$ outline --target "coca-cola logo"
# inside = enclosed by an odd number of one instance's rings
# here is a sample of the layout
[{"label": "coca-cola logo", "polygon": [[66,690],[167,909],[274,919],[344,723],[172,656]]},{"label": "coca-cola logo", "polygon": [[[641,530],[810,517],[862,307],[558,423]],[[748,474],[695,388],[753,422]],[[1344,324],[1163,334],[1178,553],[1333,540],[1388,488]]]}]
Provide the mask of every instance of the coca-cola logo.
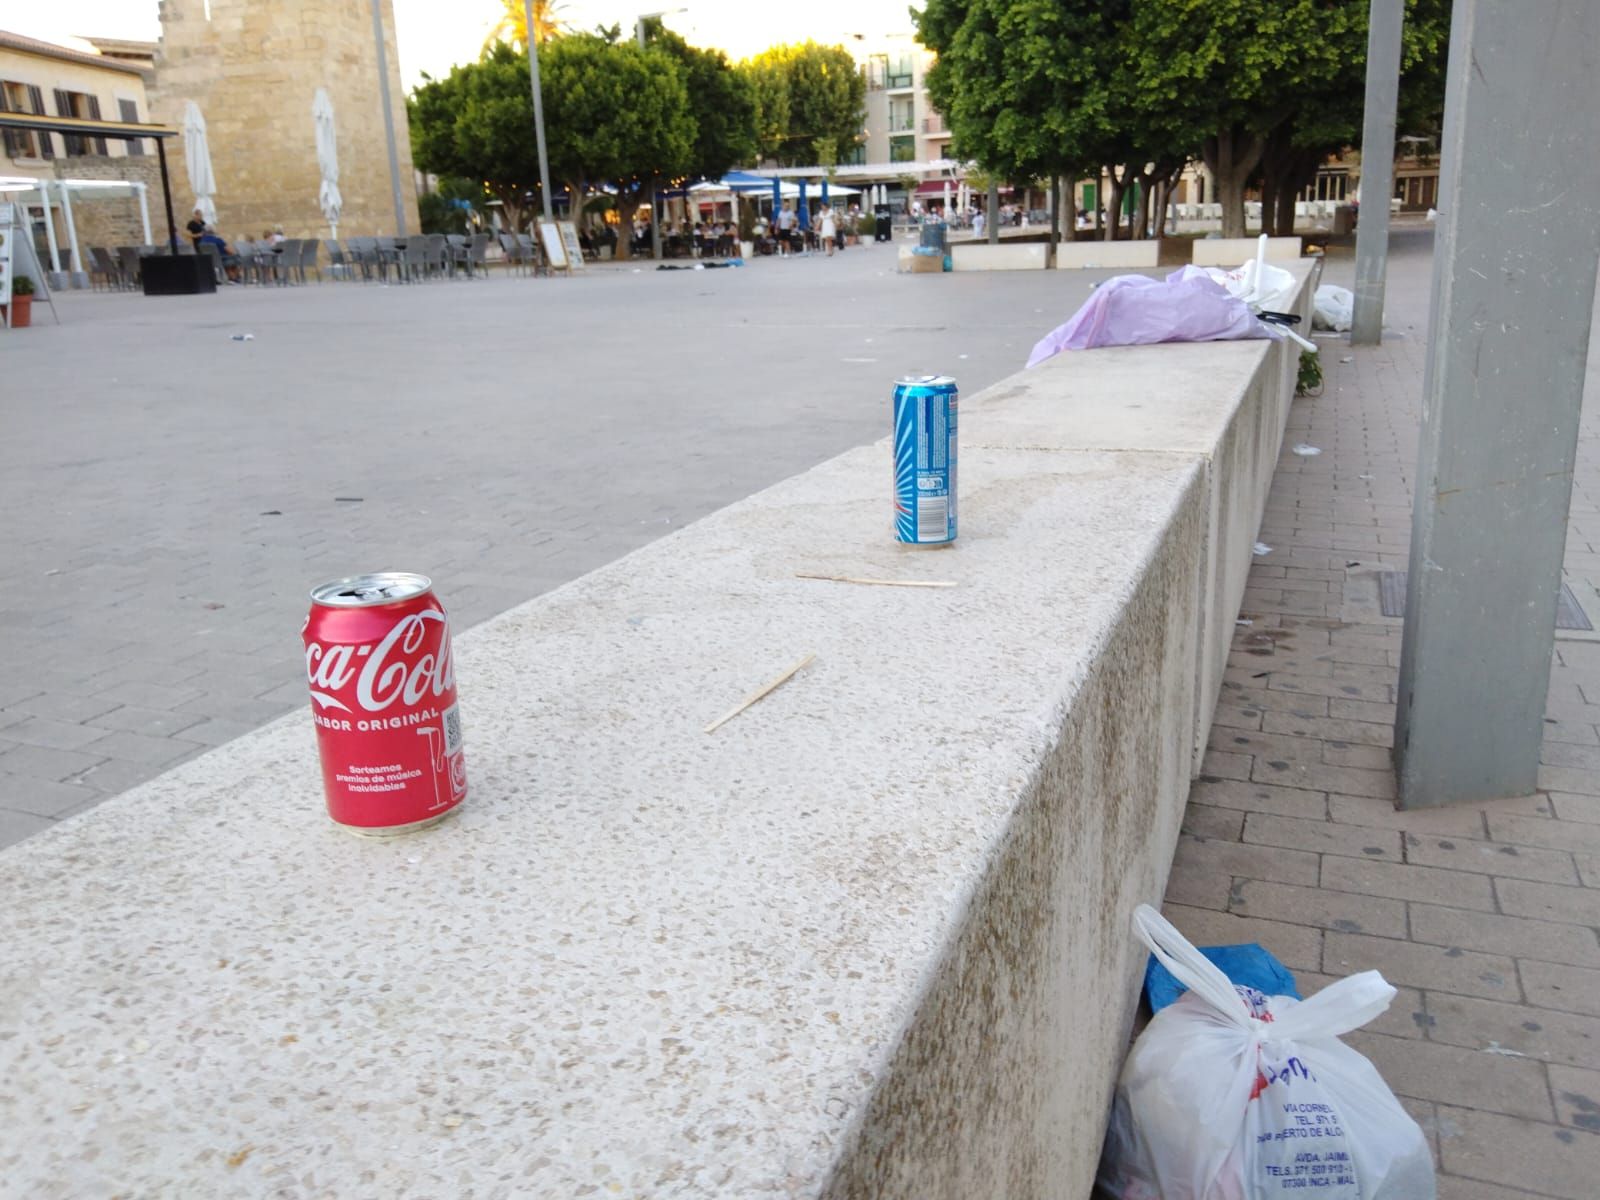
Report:
[{"label": "coca-cola logo", "polygon": [[[450,641],[442,609],[428,608],[400,618],[377,645],[306,643],[306,664],[312,699],[325,710],[354,711],[334,692],[354,700],[365,712],[382,712],[398,701],[410,708],[426,696],[441,697],[454,686]],[[423,650],[431,640],[437,649]],[[437,623],[437,637],[433,637],[433,623]]]}]

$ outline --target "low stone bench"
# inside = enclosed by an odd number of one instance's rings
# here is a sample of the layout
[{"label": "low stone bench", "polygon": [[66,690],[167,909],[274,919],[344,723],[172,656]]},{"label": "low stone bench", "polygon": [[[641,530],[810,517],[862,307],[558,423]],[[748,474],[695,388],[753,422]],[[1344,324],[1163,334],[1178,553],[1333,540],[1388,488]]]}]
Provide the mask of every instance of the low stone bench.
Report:
[{"label": "low stone bench", "polygon": [[1056,269],[1079,269],[1112,268],[1138,270],[1153,269],[1158,265],[1160,245],[1158,239],[1117,241],[1069,241],[1058,244],[1056,248]]},{"label": "low stone bench", "polygon": [[[1191,262],[1197,266],[1216,266],[1232,268],[1255,259],[1258,251],[1258,237],[1239,238],[1198,238],[1193,241]],[[1266,260],[1279,265],[1301,259],[1301,238],[1295,237],[1268,237]]]},{"label": "low stone bench", "polygon": [[958,272],[977,271],[1033,270],[1043,269],[1047,261],[1048,245],[1043,242],[1008,242],[1003,240],[992,244],[985,241],[956,241],[950,243],[953,270]]},{"label": "low stone bench", "polygon": [[[17,1195],[940,1198],[1087,1196],[1144,959],[1128,934],[1132,907],[1161,897],[1189,785],[1197,715],[1248,559],[1238,549],[1268,484],[1286,409],[1284,349],[1269,342],[1073,353],[963,401],[959,541],[941,550],[892,542],[887,441],[846,453],[459,636],[456,645],[472,795],[440,828],[391,842],[355,840],[325,822],[310,717],[289,716],[0,854],[0,927],[9,969],[0,985],[0,1173]],[[711,736],[701,727],[808,651],[814,663]],[[949,589],[884,588],[797,578],[797,573],[949,581]]]}]

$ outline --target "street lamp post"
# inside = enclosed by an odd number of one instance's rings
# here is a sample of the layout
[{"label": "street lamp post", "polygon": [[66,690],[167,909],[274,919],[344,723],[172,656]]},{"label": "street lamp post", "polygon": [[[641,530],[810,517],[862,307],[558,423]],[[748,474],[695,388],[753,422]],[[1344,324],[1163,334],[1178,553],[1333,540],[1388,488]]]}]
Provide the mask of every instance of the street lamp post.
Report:
[{"label": "street lamp post", "polygon": [[384,121],[389,169],[397,235],[403,237],[407,234],[388,74],[386,41],[381,12],[382,0],[370,0],[376,49],[376,56],[382,112]]},{"label": "street lamp post", "polygon": [[538,42],[534,22],[532,0],[524,0],[527,44],[528,49],[538,162],[540,176],[542,212],[546,221],[553,220],[553,199],[549,173],[538,58]]},{"label": "street lamp post", "polygon": [[[650,201],[652,211],[650,225],[653,258],[658,262],[661,260],[662,250],[656,201],[656,178],[652,176],[650,184]],[[636,40],[638,48],[642,51],[646,49],[645,21],[688,11],[684,8],[680,7],[671,9],[639,14],[636,19]]]}]

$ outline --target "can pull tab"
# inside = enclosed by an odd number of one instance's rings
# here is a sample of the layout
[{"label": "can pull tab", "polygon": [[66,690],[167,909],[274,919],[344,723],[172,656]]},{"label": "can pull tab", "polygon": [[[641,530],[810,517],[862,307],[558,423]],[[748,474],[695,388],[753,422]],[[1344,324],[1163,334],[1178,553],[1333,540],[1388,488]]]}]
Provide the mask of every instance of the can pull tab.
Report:
[{"label": "can pull tab", "polygon": [[358,586],[345,589],[335,594],[341,598],[351,598],[365,603],[375,599],[389,599],[394,589],[389,585],[374,585],[372,586]]}]

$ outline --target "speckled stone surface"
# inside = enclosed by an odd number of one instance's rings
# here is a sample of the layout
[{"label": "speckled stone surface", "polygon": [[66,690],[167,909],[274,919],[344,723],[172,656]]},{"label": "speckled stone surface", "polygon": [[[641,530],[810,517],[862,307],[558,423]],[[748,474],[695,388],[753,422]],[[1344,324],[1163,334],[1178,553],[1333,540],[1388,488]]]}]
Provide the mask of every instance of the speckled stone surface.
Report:
[{"label": "speckled stone surface", "polygon": [[[970,398],[962,415],[977,422],[986,446],[1067,450],[1136,450],[1196,457],[1204,464],[1208,501],[1204,574],[1191,774],[1198,775],[1224,670],[1295,387],[1299,347],[1292,342],[1252,340],[1104,349],[1058,355],[1031,371],[1023,371]],[[1313,260],[1276,263],[1293,274],[1300,285],[1293,307],[1309,329]]]},{"label": "speckled stone surface", "polygon": [[[968,449],[963,456],[961,538],[951,549],[904,549],[890,541],[887,444],[845,454],[461,636],[457,644],[472,793],[460,813],[433,831],[387,842],[352,839],[325,821],[309,716],[287,717],[0,855],[0,929],[8,966],[0,986],[0,1180],[21,1196],[543,1197],[1082,1196],[1088,1187],[1138,964],[1125,932],[1132,905],[1160,897],[1184,801],[1206,505],[1202,465],[1182,455]],[[710,737],[700,727],[808,650],[818,657],[792,681]],[[795,579],[795,571],[955,580],[950,590],[871,588]],[[962,430],[982,446],[982,419]]]}]

